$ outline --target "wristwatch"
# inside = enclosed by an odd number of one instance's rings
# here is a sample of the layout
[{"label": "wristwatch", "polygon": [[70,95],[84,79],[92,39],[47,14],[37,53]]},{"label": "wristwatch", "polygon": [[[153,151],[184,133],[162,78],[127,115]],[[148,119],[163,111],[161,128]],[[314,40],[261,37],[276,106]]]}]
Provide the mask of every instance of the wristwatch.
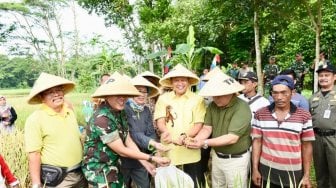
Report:
[{"label": "wristwatch", "polygon": [[202,147],[203,149],[207,149],[208,147],[208,140],[206,138],[206,141],[205,139]]},{"label": "wristwatch", "polygon": [[154,155],[150,154],[148,160],[146,161],[151,162],[153,161],[153,156]]}]

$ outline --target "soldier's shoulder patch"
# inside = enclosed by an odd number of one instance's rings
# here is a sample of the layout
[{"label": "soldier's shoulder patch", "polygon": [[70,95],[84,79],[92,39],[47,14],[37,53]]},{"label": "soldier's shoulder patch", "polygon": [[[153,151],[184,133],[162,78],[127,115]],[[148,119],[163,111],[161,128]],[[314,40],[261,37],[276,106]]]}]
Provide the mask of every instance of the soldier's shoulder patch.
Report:
[{"label": "soldier's shoulder patch", "polygon": [[311,100],[314,101],[318,101],[319,99],[319,97],[315,97]]}]

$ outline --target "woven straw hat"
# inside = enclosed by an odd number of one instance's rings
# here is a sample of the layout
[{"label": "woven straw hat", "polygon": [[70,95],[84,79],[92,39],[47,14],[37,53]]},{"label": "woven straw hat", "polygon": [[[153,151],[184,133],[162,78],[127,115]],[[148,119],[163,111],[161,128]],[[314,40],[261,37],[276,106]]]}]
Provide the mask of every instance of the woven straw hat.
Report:
[{"label": "woven straw hat", "polygon": [[144,77],[146,79],[156,86],[158,87],[160,86],[159,81],[160,81],[160,77],[149,71],[146,71],[140,74],[140,76]]},{"label": "woven straw hat", "polygon": [[223,73],[218,73],[214,75],[213,75],[210,80],[206,83],[202,89],[200,90],[199,95],[204,96],[219,96],[233,94],[243,90],[245,87],[236,81],[236,80],[229,76]]},{"label": "woven straw hat", "polygon": [[216,67],[211,70],[211,71],[206,74],[202,80],[205,81],[209,81],[210,78],[219,73],[223,73],[221,69],[220,68],[216,66]]},{"label": "woven straw hat", "polygon": [[97,89],[92,96],[94,98],[102,98],[107,96],[111,96],[120,95],[133,97],[134,96],[139,96],[140,94],[130,81],[119,73],[118,72],[114,72],[107,81],[99,87]]},{"label": "woven straw hat", "polygon": [[56,86],[63,86],[64,90],[64,95],[74,89],[75,83],[71,81],[61,77],[42,72],[39,76],[37,80],[35,82],[33,88],[32,88],[28,97],[27,102],[30,104],[39,104],[42,102],[39,96],[38,95],[42,92],[48,89],[52,88]]},{"label": "woven straw hat", "polygon": [[159,89],[153,84],[147,80],[143,77],[139,75],[137,76],[132,79],[131,78],[131,83],[135,86],[144,86],[150,89],[149,90],[148,96],[149,98],[157,96],[159,93]]},{"label": "woven straw hat", "polygon": [[162,78],[160,80],[160,84],[165,87],[172,87],[171,78],[178,77],[187,77],[189,80],[189,84],[192,85],[197,85],[199,81],[199,78],[193,73],[182,65],[181,64],[177,64],[175,67]]}]

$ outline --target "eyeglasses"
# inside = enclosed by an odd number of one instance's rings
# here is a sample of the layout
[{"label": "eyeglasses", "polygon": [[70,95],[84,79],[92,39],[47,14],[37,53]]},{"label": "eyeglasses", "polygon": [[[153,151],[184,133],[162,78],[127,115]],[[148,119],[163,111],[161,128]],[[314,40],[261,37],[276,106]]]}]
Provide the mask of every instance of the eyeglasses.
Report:
[{"label": "eyeglasses", "polygon": [[44,95],[52,95],[57,94],[64,93],[64,91],[63,87],[55,87],[57,88],[52,88],[47,90],[42,93]]},{"label": "eyeglasses", "polygon": [[148,92],[146,91],[137,90],[141,93],[144,94],[148,94]]}]

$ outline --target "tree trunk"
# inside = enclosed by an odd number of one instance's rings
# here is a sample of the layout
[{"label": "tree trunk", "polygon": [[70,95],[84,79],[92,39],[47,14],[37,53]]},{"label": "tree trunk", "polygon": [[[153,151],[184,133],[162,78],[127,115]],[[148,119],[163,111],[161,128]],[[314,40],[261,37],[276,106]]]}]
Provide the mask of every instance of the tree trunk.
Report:
[{"label": "tree trunk", "polygon": [[315,62],[314,77],[314,86],[313,91],[316,92],[318,91],[318,75],[316,72],[316,71],[318,68],[319,61],[320,47],[320,40],[322,28],[322,13],[321,0],[318,0],[317,3],[317,20],[314,25],[315,27],[316,40],[315,55],[316,55],[314,64]]},{"label": "tree trunk", "polygon": [[73,14],[74,24],[74,57],[75,59],[73,63],[74,63],[74,65],[71,71],[71,80],[74,80],[77,67],[76,69],[78,63],[79,55],[80,41],[79,36],[79,32],[77,24],[77,17],[76,4],[74,0],[72,0],[72,6],[71,4]]},{"label": "tree trunk", "polygon": [[254,30],[255,42],[256,60],[256,68],[258,79],[258,93],[263,94],[263,80],[262,75],[261,58],[260,41],[259,27],[258,18],[258,13],[255,7],[254,16]]}]

